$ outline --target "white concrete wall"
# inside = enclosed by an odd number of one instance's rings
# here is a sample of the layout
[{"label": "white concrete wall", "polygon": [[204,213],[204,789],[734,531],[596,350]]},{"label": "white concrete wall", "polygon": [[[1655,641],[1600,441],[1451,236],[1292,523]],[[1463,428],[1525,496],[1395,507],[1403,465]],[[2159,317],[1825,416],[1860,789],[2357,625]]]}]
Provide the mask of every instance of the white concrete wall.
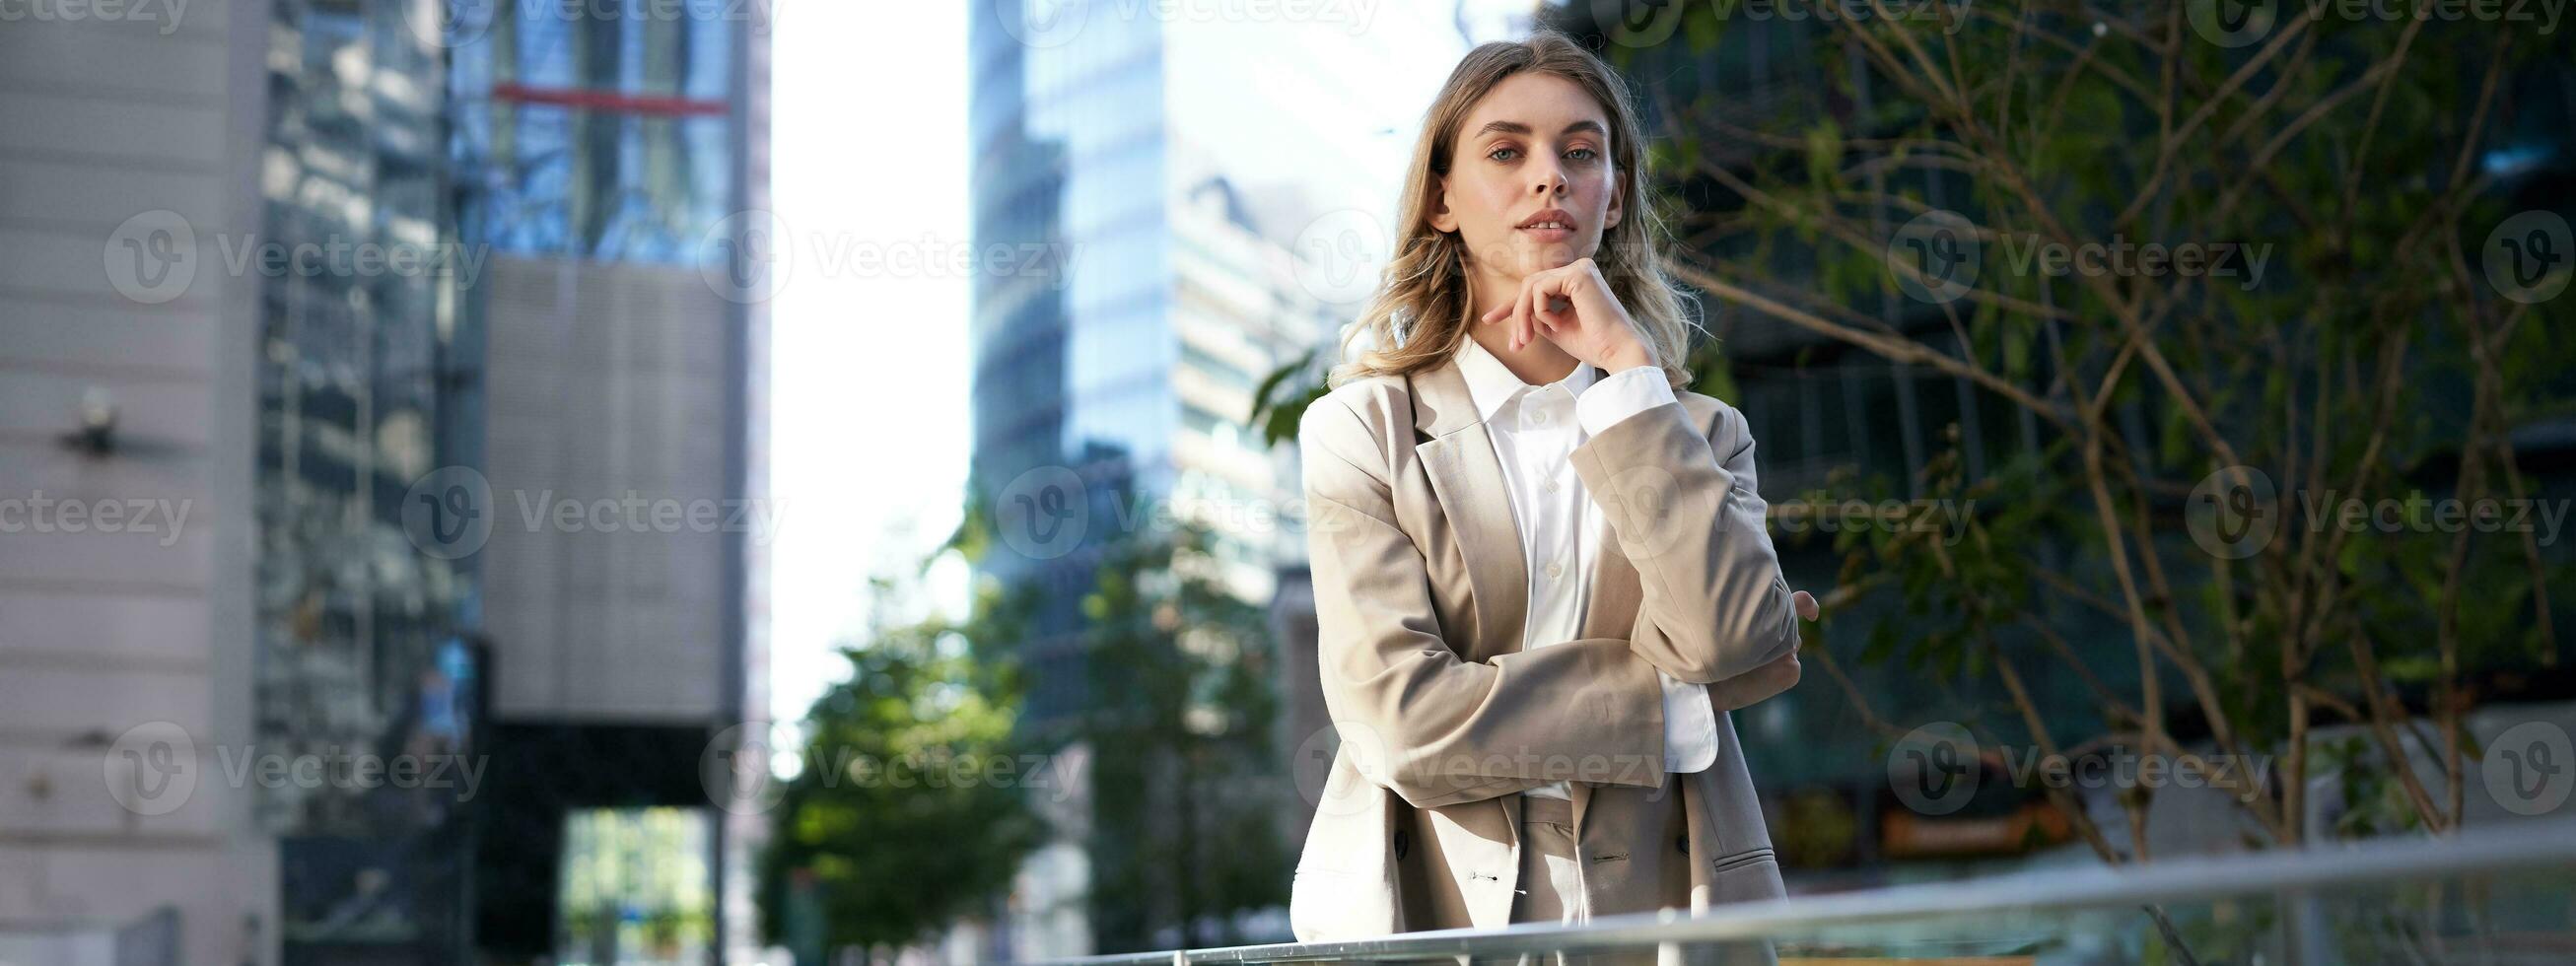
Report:
[{"label": "white concrete wall", "polygon": [[[94,6],[78,21],[16,5],[17,18],[0,22],[0,500],[150,501],[188,509],[183,524],[133,532],[70,531],[59,512],[0,508],[0,933],[35,938],[65,927],[115,927],[167,906],[178,908],[187,963],[274,962],[276,845],[251,822],[251,790],[225,787],[216,749],[246,744],[251,726],[255,279],[225,278],[210,239],[257,228],[256,146],[265,114],[262,58],[270,10],[264,0],[198,0],[166,7],[156,1],[133,8],[138,19],[101,20]],[[150,305],[122,294],[111,278],[112,239],[127,219],[154,209],[175,213],[204,244],[186,289]],[[148,722],[186,734],[197,755],[175,758],[174,786],[138,812],[110,797],[113,741]],[[77,425],[83,399],[97,392],[114,401],[132,451],[100,459],[74,452],[56,440]]]},{"label": "white concrete wall", "polygon": [[[713,723],[727,712],[723,611],[725,527],[756,527],[767,506],[725,504],[725,338],[730,309],[693,267],[494,256],[487,267],[489,353],[485,469],[495,507],[489,540],[482,548],[485,627],[495,642],[492,713],[497,717],[566,721]],[[632,517],[623,506],[630,495],[641,502]],[[568,523],[553,510],[576,507]]]}]

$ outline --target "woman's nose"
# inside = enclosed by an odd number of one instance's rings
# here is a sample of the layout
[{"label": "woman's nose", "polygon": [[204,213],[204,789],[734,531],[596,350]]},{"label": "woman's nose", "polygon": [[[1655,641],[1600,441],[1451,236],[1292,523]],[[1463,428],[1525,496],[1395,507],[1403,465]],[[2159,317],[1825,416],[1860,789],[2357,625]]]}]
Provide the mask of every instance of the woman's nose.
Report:
[{"label": "woman's nose", "polygon": [[1567,189],[1568,182],[1561,169],[1552,163],[1539,172],[1540,176],[1533,186],[1534,193],[1544,196],[1563,193]]}]

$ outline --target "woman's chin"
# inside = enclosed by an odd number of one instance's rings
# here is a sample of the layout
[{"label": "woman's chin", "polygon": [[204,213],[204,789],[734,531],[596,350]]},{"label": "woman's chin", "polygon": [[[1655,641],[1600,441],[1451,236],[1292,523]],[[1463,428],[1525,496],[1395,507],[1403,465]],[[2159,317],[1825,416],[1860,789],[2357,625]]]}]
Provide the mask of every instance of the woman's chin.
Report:
[{"label": "woman's chin", "polygon": [[1525,276],[1564,267],[1584,257],[1589,254],[1573,243],[1539,243],[1525,248],[1521,260]]}]

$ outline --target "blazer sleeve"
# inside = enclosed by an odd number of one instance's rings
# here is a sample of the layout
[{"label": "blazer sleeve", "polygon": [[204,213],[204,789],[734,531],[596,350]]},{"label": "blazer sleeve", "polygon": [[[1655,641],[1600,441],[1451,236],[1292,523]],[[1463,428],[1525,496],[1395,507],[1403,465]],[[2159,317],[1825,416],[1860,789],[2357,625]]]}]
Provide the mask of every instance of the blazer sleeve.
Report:
[{"label": "blazer sleeve", "polygon": [[1492,798],[1564,780],[1653,787],[1663,782],[1663,690],[1655,669],[1619,638],[1582,639],[1478,662],[1462,659],[1441,636],[1423,554],[1394,514],[1387,464],[1377,433],[1339,396],[1326,396],[1309,407],[1300,428],[1311,570],[1319,632],[1320,679],[1328,713],[1363,774],[1419,808]]},{"label": "blazer sleeve", "polygon": [[1641,603],[1631,646],[1647,661],[1680,681],[1704,684],[1743,674],[1795,650],[1800,640],[1793,600],[1767,530],[1766,505],[1755,488],[1754,446],[1745,417],[1732,407],[1720,406],[1710,433],[1703,435],[1679,401],[1639,412],[1590,437],[1570,458],[1640,575]]}]

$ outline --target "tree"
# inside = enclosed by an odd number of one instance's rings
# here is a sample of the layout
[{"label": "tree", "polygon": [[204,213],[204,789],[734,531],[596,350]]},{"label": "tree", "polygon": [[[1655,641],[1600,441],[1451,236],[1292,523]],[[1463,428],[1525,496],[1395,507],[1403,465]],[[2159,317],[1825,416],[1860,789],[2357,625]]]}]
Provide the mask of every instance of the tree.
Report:
[{"label": "tree", "polygon": [[[1952,376],[2040,421],[2042,443],[1974,475],[1954,425],[1917,480],[1882,483],[1879,495],[1977,502],[1959,544],[1886,528],[1843,540],[1847,592],[1895,594],[1909,635],[1881,630],[1861,656],[1999,683],[2034,743],[2060,747],[2031,698],[2022,667],[2049,662],[2082,675],[2091,661],[2058,634],[2075,611],[2116,621],[2135,667],[2133,694],[2097,687],[2100,735],[2204,770],[2207,755],[2279,750],[2287,779],[2241,791],[2258,842],[2303,842],[2309,729],[2333,715],[2368,727],[2409,807],[2400,821],[2438,833],[2460,822],[2466,669],[2556,660],[2547,562],[2533,534],[2426,528],[2363,535],[2318,515],[2318,496],[2373,505],[2444,490],[2465,503],[2531,493],[2508,436],[2521,425],[2566,415],[2570,351],[2537,318],[2566,306],[2526,301],[2480,272],[2481,242],[2517,208],[2476,161],[2506,144],[2514,70],[2552,55],[2521,32],[2473,23],[2384,23],[2293,16],[2231,32],[2182,3],[2122,15],[2038,2],[1945,8],[1941,17],[1818,18],[1820,87],[1740,110],[1711,98],[1662,105],[1675,130],[1667,157],[1720,200],[1685,217],[1681,277],[1714,300],[1886,358]],[[2406,761],[2402,688],[2419,689],[2436,724],[2445,785],[2426,789]],[[2145,859],[2146,788],[2125,800],[2132,839],[2122,849],[2063,801],[2104,860]],[[2176,708],[2198,719],[2207,745],[2182,748],[2167,725]],[[2074,548],[2076,567],[2053,567],[2028,551],[2039,544]],[[1686,38],[1717,43],[1729,24],[1692,20]],[[1702,372],[1725,369],[1713,345],[1697,361]]]},{"label": "tree", "polygon": [[1077,728],[1093,751],[1092,901],[1094,934],[1103,949],[1140,948],[1178,944],[1232,944],[1232,916],[1285,903],[1290,866],[1275,820],[1288,789],[1274,734],[1277,704],[1265,613],[1228,590],[1208,532],[1186,527],[1171,535],[1120,532],[1106,548],[1096,587],[1083,601],[1091,702]]},{"label": "tree", "polygon": [[1010,653],[1026,624],[1027,599],[994,591],[980,595],[968,619],[879,628],[865,646],[844,649],[852,674],[816,701],[806,719],[802,772],[787,783],[774,811],[773,843],[762,859],[764,931],[776,942],[787,938],[789,893],[800,876],[818,888],[826,942],[831,947],[901,946],[920,941],[959,919],[983,914],[1009,888],[1021,863],[1044,839],[1044,824],[1025,801],[1023,783],[1036,771],[1010,738],[1024,688]]},{"label": "tree", "polygon": [[[2028,415],[2032,444],[1963,443],[1956,424],[1931,429],[1935,447],[1906,478],[1837,477],[1849,495],[1972,504],[1959,541],[1899,528],[1844,532],[1830,613],[1886,604],[1857,652],[1830,631],[1806,649],[1876,728],[1899,735],[1842,666],[1902,664],[1969,703],[1998,690],[2014,727],[2045,752],[2119,744],[2164,757],[2243,797],[2248,845],[2295,845],[2324,833],[2456,829],[2464,816],[2463,758],[2480,752],[2462,725],[2484,670],[2557,664],[2553,596],[2566,566],[2528,529],[2347,527],[2341,507],[2446,496],[2465,506],[2529,499],[2536,487],[2518,460],[2515,431],[2569,416],[2576,343],[2564,339],[2566,259],[2547,275],[2496,271],[2531,224],[2517,213],[2567,205],[2564,190],[2498,165],[2549,121],[2517,110],[2517,92],[2564,80],[2565,44],[2509,25],[2410,17],[2391,22],[2265,13],[2243,24],[2205,18],[2218,5],[2024,3],[1771,5],[1807,12],[1790,31],[1735,4],[1635,4],[1593,31],[1642,88],[1661,124],[1655,154],[1682,243],[1668,254],[1720,333],[1759,322],[1969,385],[1978,403]],[[1801,73],[1747,88],[1689,90],[1694,65],[1742,63],[1742,36],[1758,28],[1801,45]],[[2329,753],[2358,793],[2388,790],[2375,820],[2309,829],[2305,779]],[[2051,793],[2104,862],[2146,861],[2149,788],[2121,798],[2130,835],[2117,843],[2064,791]],[[1313,366],[1285,370],[1254,419],[1284,440],[1315,393]],[[2100,711],[2094,721],[2050,720],[2031,693],[2037,674],[2080,678]],[[1736,402],[1725,344],[1710,338],[1691,359],[1703,390]],[[2282,766],[2254,788],[2210,763],[2275,753]],[[2366,741],[2321,745],[2311,732],[2343,722]],[[2408,742],[2440,760],[2440,782],[2419,779]],[[2066,629],[2107,626],[2116,651]],[[2278,255],[2260,270],[2249,263],[2254,244]]]}]

